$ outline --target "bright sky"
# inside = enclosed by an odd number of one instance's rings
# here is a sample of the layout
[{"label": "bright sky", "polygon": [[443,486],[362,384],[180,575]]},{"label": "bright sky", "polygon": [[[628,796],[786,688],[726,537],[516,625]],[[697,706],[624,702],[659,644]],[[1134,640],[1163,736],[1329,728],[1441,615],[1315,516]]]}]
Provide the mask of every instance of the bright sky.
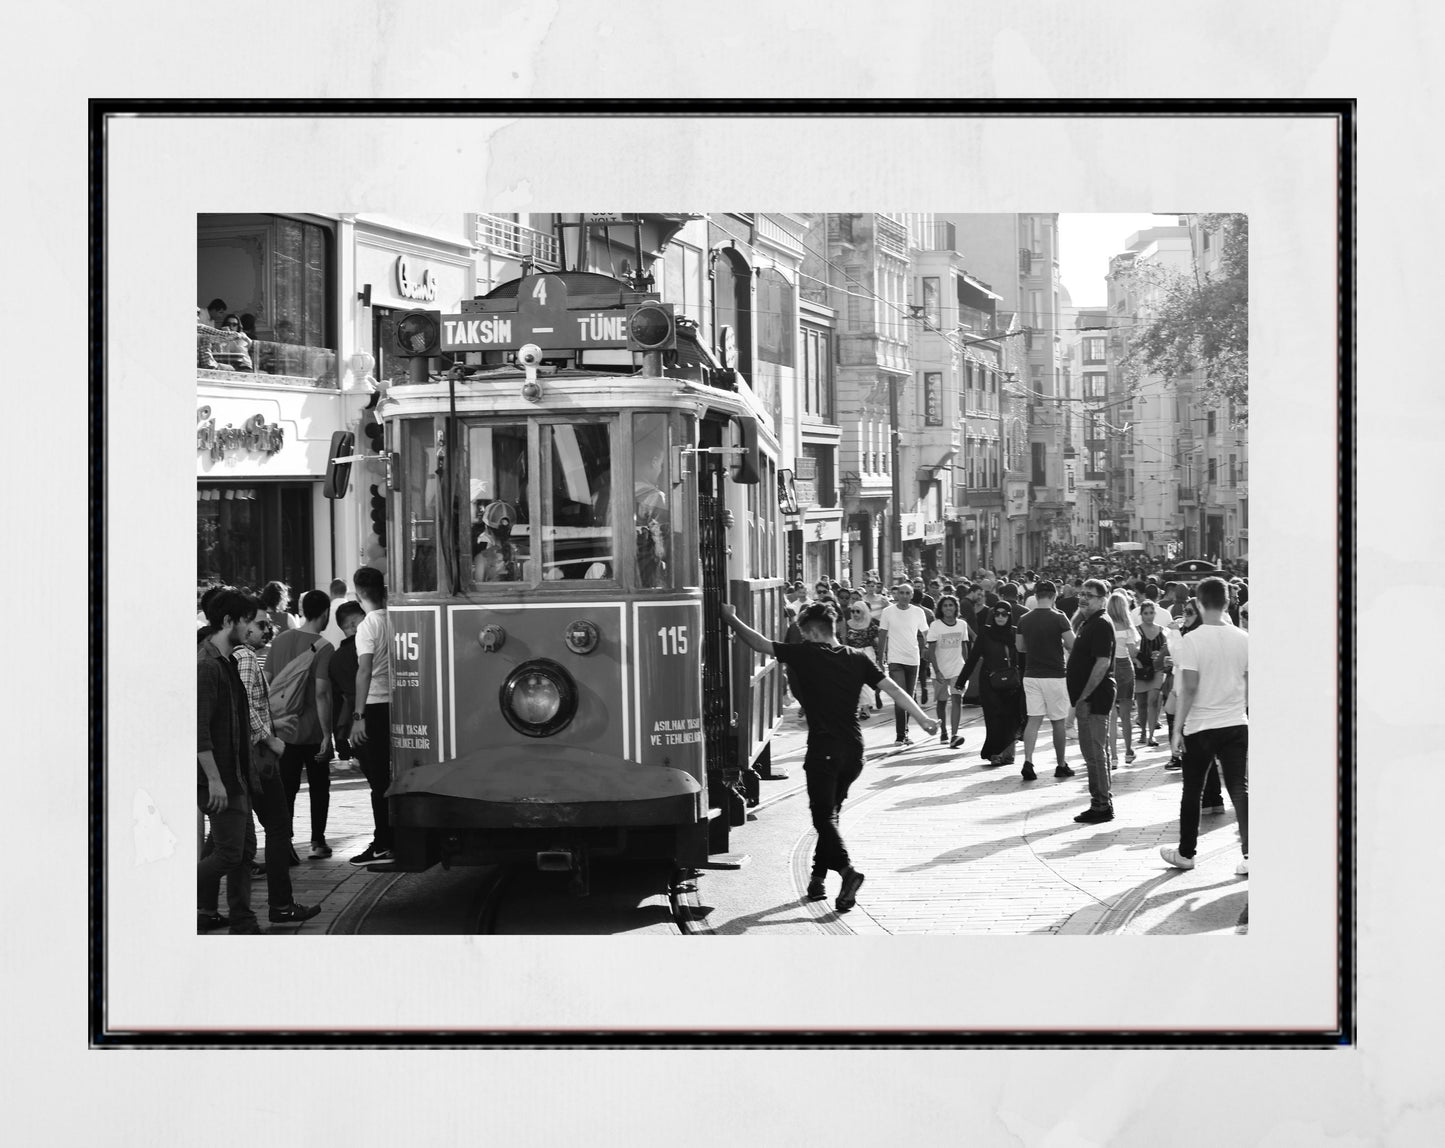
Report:
[{"label": "bright sky", "polygon": [[1130,235],[1147,228],[1177,225],[1178,215],[1106,213],[1059,213],[1060,280],[1069,292],[1073,306],[1077,308],[1106,306],[1107,300],[1105,277],[1110,257],[1126,250],[1126,243]]}]

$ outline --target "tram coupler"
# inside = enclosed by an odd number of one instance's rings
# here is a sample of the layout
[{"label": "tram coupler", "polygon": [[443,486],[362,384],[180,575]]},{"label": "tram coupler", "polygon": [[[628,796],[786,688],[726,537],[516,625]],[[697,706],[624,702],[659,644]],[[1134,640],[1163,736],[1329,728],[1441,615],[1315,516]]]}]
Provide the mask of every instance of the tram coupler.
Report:
[{"label": "tram coupler", "polygon": [[580,897],[589,895],[590,889],[590,869],[588,855],[585,849],[564,849],[539,850],[536,854],[536,863],[539,871],[550,872],[570,872],[572,876],[568,886],[572,894]]}]

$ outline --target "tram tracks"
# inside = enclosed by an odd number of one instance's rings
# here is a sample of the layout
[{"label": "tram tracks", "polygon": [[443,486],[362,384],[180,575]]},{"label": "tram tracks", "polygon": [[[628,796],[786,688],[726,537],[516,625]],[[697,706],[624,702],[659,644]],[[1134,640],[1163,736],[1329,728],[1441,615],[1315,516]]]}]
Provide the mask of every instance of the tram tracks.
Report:
[{"label": "tram tracks", "polygon": [[592,867],[590,894],[579,897],[572,892],[566,873],[540,872],[518,864],[450,870],[436,868],[420,873],[383,873],[362,886],[327,931],[342,934],[509,935],[712,935],[694,876],[675,874],[669,864],[618,864]]}]

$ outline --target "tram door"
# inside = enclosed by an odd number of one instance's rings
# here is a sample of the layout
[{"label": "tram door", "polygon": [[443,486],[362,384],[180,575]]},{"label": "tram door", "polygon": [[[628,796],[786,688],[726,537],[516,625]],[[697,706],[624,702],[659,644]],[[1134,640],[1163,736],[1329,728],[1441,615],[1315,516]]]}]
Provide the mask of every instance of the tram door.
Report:
[{"label": "tram door", "polygon": [[[698,455],[707,461],[699,470],[699,547],[704,631],[702,677],[704,743],[709,807],[720,811],[709,823],[709,852],[726,852],[731,825],[742,825],[746,817],[745,801],[735,787],[739,777],[736,760],[736,746],[732,731],[731,671],[727,628],[722,619],[720,607],[724,599],[727,577],[723,487],[724,469],[715,456]],[[703,424],[704,445],[718,434],[713,423]]]}]

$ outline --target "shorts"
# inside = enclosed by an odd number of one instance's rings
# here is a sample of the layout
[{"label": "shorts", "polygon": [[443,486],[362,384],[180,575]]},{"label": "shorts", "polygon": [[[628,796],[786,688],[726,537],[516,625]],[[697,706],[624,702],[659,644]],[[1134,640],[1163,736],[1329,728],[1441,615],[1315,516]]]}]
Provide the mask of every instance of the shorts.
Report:
[{"label": "shorts", "polygon": [[1035,678],[1026,676],[1023,680],[1026,714],[1030,717],[1042,716],[1051,721],[1065,720],[1070,710],[1066,680],[1062,678]]}]

